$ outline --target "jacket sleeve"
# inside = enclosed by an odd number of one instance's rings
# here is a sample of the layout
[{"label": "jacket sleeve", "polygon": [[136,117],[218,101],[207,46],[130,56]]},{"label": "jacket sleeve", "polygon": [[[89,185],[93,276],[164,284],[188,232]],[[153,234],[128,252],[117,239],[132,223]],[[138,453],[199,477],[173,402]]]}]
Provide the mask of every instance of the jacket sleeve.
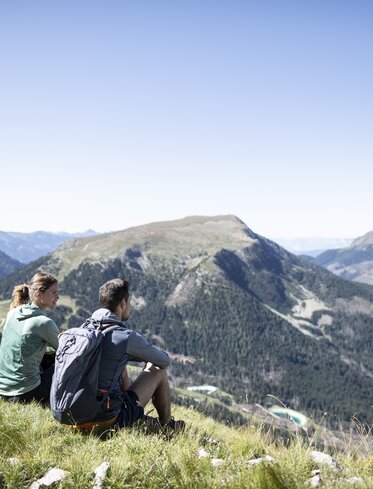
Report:
[{"label": "jacket sleeve", "polygon": [[47,342],[47,344],[51,346],[56,350],[58,346],[58,336],[60,331],[59,330],[56,324],[50,319],[44,323],[42,328],[40,328],[39,333],[42,338]]},{"label": "jacket sleeve", "polygon": [[159,367],[164,368],[168,367],[170,363],[170,359],[167,353],[152,345],[150,341],[149,341],[139,333],[133,331],[129,336],[127,346],[127,353],[130,357],[130,360],[150,362]]}]

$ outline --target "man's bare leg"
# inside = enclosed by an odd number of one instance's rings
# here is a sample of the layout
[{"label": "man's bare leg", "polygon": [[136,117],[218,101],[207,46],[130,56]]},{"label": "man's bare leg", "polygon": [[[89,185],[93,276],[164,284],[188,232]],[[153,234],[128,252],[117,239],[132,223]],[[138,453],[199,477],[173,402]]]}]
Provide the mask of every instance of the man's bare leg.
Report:
[{"label": "man's bare leg", "polygon": [[129,376],[128,375],[127,368],[124,368],[121,379],[122,387],[123,390],[129,390],[130,384]]},{"label": "man's bare leg", "polygon": [[147,363],[144,369],[134,382],[130,385],[128,390],[134,391],[137,395],[139,399],[139,403],[143,408],[151,399],[158,413],[160,424],[167,424],[171,419],[171,402],[170,389],[167,376],[167,371],[156,366],[150,363]]}]

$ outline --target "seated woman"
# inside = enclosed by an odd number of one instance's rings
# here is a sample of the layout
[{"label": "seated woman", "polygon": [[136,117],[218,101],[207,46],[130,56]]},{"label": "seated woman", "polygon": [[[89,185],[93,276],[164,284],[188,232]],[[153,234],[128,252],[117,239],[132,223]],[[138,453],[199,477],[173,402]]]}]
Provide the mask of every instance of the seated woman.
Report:
[{"label": "seated woman", "polygon": [[54,368],[54,364],[43,370],[42,363],[47,344],[56,349],[58,345],[58,339],[59,329],[52,319],[48,317],[44,311],[56,307],[59,296],[57,279],[49,273],[38,272],[33,276],[28,285],[24,284],[16,286],[13,291],[13,301],[6,320],[0,345],[0,395],[3,399],[13,402],[19,401],[28,402],[35,400],[48,405],[51,384]]}]

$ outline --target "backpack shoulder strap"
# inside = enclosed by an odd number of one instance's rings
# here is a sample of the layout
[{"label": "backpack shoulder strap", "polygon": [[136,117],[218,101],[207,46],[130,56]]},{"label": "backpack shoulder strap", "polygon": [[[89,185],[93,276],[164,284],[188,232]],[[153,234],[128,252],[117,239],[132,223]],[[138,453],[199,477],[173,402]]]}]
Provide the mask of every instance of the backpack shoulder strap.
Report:
[{"label": "backpack shoulder strap", "polygon": [[113,325],[102,329],[102,333],[104,336],[108,333],[116,329],[118,329],[122,327],[120,324],[115,324],[117,325]]},{"label": "backpack shoulder strap", "polygon": [[124,325],[123,321],[119,320],[120,319],[106,318],[106,317],[101,320],[101,330],[104,335],[109,332],[115,329],[120,329],[118,328],[124,327]]}]

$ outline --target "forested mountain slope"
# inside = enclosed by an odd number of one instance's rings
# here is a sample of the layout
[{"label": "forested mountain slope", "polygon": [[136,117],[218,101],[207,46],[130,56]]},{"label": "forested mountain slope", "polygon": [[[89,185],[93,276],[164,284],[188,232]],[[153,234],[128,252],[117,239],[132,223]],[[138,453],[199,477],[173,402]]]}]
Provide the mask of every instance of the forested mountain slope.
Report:
[{"label": "forested mountain slope", "polygon": [[97,306],[97,290],[104,281],[117,276],[130,280],[134,309],[128,325],[146,334],[173,356],[172,374],[180,384],[212,383],[233,394],[238,401],[267,403],[267,394],[276,396],[289,406],[319,418],[326,410],[331,425],[340,418],[346,421],[356,412],[362,420],[372,420],[373,364],[371,349],[373,338],[372,316],[373,308],[373,287],[342,280],[326,270],[288,252],[274,243],[252,232],[244,223],[234,216],[192,217],[170,222],[154,223],[117,232],[79,239],[65,243],[55,252],[0,281],[0,289],[3,299],[9,297],[13,284],[22,282],[38,269],[49,270],[60,278],[62,293],[75,299],[77,307],[72,313],[64,308],[60,314],[69,313],[68,326],[79,325]]}]

